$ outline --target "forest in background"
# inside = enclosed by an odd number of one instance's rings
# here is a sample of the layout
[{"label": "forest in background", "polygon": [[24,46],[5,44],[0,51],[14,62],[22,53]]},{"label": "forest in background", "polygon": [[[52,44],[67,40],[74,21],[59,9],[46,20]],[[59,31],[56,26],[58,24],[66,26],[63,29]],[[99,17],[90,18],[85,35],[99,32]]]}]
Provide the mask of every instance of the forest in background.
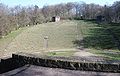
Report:
[{"label": "forest in background", "polygon": [[10,8],[12,7],[8,7],[8,6],[1,3],[0,4],[0,38],[1,38],[6,35],[10,33],[12,30],[16,30],[22,27],[28,26],[32,26],[43,23],[49,22],[51,21],[51,17],[56,16],[60,16],[62,20],[63,19],[80,19],[82,15],[84,18],[85,19],[96,19],[96,16],[100,15],[104,16],[105,22],[108,23],[114,22],[115,23],[119,23],[120,21],[120,1],[118,1],[113,3],[115,4],[110,5],[112,6],[106,5],[102,6],[97,4],[91,3],[92,4],[87,4],[83,2],[75,2],[63,3],[55,5],[46,5],[41,8],[40,9],[37,5],[33,6],[25,6],[27,7],[21,6],[20,5]]}]

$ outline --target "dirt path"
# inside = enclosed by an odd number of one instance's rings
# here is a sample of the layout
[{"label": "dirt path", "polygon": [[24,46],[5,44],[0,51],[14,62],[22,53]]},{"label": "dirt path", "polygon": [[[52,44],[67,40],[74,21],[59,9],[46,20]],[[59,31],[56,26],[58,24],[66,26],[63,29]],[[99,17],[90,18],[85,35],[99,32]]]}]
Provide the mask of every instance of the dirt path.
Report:
[{"label": "dirt path", "polygon": [[98,56],[89,52],[87,52],[83,50],[79,50],[79,52],[74,53],[74,56],[85,57],[94,56]]},{"label": "dirt path", "polygon": [[[58,53],[58,56],[57,55],[55,55],[55,58],[59,58],[59,59],[66,59],[66,60],[88,61],[88,62],[102,62],[102,61],[105,61],[105,58],[104,58],[95,54],[89,52],[89,49],[83,49],[83,50],[80,50],[80,49],[59,49],[59,50],[49,50],[48,52],[55,52],[55,53]],[[72,50],[73,54],[70,55],[67,55],[67,54],[64,55],[64,53],[68,53],[69,54],[69,52],[71,52]],[[59,55],[59,54],[61,54]],[[36,53],[37,54],[37,53]],[[39,54],[39,53],[38,53]],[[53,55],[54,56],[54,55]],[[53,57],[54,58],[54,57]],[[69,58],[68,58],[69,57]]]},{"label": "dirt path", "polygon": [[62,52],[67,51],[69,52],[70,51],[76,51],[73,56],[85,57],[94,56],[98,56],[96,55],[91,53],[87,51],[86,50],[88,49],[81,50],[73,48],[74,49],[64,49],[52,50],[47,51],[49,52],[53,52],[62,51],[60,52],[64,51]]}]

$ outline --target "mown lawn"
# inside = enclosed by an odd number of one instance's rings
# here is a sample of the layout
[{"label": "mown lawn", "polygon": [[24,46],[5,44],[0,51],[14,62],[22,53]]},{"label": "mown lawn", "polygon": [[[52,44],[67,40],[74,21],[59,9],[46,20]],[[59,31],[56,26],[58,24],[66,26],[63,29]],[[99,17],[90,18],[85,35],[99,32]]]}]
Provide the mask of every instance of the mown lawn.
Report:
[{"label": "mown lawn", "polygon": [[[65,49],[73,49],[78,48],[78,47],[83,49],[83,51],[86,51],[86,49],[89,49],[89,52],[96,54],[100,56],[106,57],[109,59],[115,60],[119,60],[120,58],[120,53],[118,49],[118,45],[111,34],[109,33],[108,29],[113,29],[113,31],[119,38],[119,28],[116,26],[112,26],[110,25],[103,27],[103,25],[100,25],[93,22],[80,20],[74,21],[75,20],[71,21],[67,20],[66,21],[54,22],[49,23],[41,24],[27,28],[28,27],[24,28],[14,31],[1,40],[0,38],[0,44],[1,56],[11,54],[17,52],[22,52],[35,54],[37,53],[44,54],[45,51],[47,56],[70,56],[75,55],[73,54],[79,50],[69,51],[65,51]],[[48,47],[49,48],[45,49],[44,44],[44,37],[47,36],[48,36]],[[49,52],[49,50],[53,50],[53,52]],[[1,53],[5,51],[6,51],[5,54]],[[64,51],[63,51],[59,49],[64,49]],[[58,50],[59,51],[54,51],[54,50]]]},{"label": "mown lawn", "polygon": [[74,43],[78,46],[84,46],[82,47],[90,49],[89,52],[96,54],[100,56],[107,57],[108,59],[115,60],[120,60],[120,53],[119,49],[120,45],[119,47],[120,42],[119,44],[120,36],[120,28],[119,24],[98,24],[92,21],[87,21],[83,20],[85,21],[79,21],[78,24],[80,28],[81,26],[80,30],[82,31],[83,40],[76,40]]},{"label": "mown lawn", "polygon": [[[72,49],[77,47],[73,44],[73,40],[74,41],[79,37],[81,37],[82,39],[81,32],[78,30],[77,26],[78,26],[76,22],[77,21],[71,21],[67,20],[65,21],[55,22],[40,24],[29,28],[25,30],[20,34],[16,37],[14,38],[16,39],[12,40],[13,41],[8,44],[10,45],[7,45],[6,49],[9,53],[18,52],[22,52],[33,53],[37,52],[41,53],[49,50],[67,49]],[[48,49],[45,49],[44,44],[44,37],[47,36],[48,36]]]}]

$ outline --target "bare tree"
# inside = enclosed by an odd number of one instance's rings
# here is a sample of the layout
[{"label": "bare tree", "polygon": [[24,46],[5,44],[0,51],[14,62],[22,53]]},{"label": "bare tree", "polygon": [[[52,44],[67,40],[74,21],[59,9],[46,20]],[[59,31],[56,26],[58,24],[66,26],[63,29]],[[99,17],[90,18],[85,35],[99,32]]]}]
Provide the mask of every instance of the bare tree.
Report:
[{"label": "bare tree", "polygon": [[112,21],[116,22],[120,22],[120,1],[116,1],[116,3],[115,1],[111,8],[112,9],[112,13],[113,17],[112,19],[115,19]]},{"label": "bare tree", "polygon": [[66,4],[66,8],[68,13],[68,16],[71,16],[71,12],[74,7],[74,3],[70,2]]}]

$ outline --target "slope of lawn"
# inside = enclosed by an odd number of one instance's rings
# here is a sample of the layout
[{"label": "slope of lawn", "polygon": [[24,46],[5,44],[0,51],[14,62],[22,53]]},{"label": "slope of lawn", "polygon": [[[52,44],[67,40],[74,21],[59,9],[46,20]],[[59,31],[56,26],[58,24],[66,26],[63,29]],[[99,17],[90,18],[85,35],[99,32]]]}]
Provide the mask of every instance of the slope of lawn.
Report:
[{"label": "slope of lawn", "polygon": [[77,39],[77,38],[81,36],[81,32],[77,30],[77,25],[76,21],[69,21],[65,20],[67,21],[54,22],[42,24],[37,25],[29,28],[25,30],[12,41],[6,48],[6,49],[8,53],[6,54],[13,52],[11,53],[16,52],[28,52],[32,53],[39,52],[43,52],[47,49],[44,49],[44,37],[47,36],[48,36],[48,49],[46,50],[50,50],[65,49],[72,49],[77,47],[73,44],[73,41]]},{"label": "slope of lawn", "polygon": [[5,52],[7,47],[8,47],[8,46],[15,38],[17,36],[24,30],[27,28],[25,27],[23,28],[21,28],[17,30],[13,31],[6,36],[5,35],[3,39],[2,37],[0,40],[0,58],[3,54],[4,55]]},{"label": "slope of lawn", "polygon": [[[79,21],[78,24],[80,28],[81,26],[80,30],[82,31],[83,39],[84,40],[78,40],[74,41],[74,45],[75,44],[78,46],[83,46],[85,48],[89,48],[90,50],[89,52],[100,55],[101,56],[106,57],[113,60],[120,60],[120,50],[119,52],[120,46],[120,28],[119,24],[98,24],[94,21],[90,21],[84,20],[86,21]],[[83,24],[85,25],[82,25]]]},{"label": "slope of lawn", "polygon": [[[120,52],[118,46],[119,45],[118,40],[120,36],[119,35],[119,28],[117,25],[111,26],[113,25],[105,25],[107,26],[96,24],[95,22],[79,20],[77,21],[72,20],[74,21],[65,20],[67,21],[54,22],[41,24],[30,27],[27,29],[23,31],[22,30],[24,29],[20,29],[9,34],[9,35],[2,39],[0,41],[1,52],[4,51],[5,51],[5,53],[1,55],[11,55],[11,53],[18,52],[23,52],[35,54],[35,53],[39,54],[40,53],[50,56],[74,56],[74,53],[79,52],[85,51],[90,52],[94,54],[96,54],[100,56],[106,57],[109,59],[115,60],[119,60],[120,58]],[[44,46],[44,37],[47,36],[48,36],[48,49],[45,49]],[[110,33],[114,33],[116,35],[114,36]],[[80,50],[76,50],[79,46]],[[115,38],[116,36],[117,34],[117,38]],[[43,52],[47,52],[46,54]],[[112,32],[111,31],[112,28]],[[57,50],[59,51],[56,51]]]}]

